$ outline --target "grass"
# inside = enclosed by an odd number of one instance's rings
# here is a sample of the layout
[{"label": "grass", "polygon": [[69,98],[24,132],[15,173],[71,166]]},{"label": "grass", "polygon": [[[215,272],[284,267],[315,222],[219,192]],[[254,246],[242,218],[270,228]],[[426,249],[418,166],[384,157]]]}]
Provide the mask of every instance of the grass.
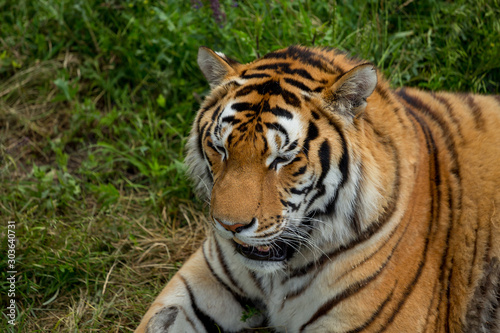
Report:
[{"label": "grass", "polygon": [[[387,76],[394,86],[409,85],[426,89],[500,93],[500,0],[416,1],[199,1],[125,1],[71,0],[18,1],[0,0],[0,193],[1,239],[0,286],[6,291],[7,263],[5,259],[8,220],[16,221],[17,319],[13,332],[92,332],[128,332],[133,330],[156,295],[203,239],[206,223],[204,204],[197,199],[185,176],[184,149],[191,122],[208,87],[196,64],[197,48],[203,44],[245,62],[270,51],[292,44],[335,46],[374,62]],[[10,301],[5,293],[1,293],[2,305]],[[8,320],[3,314],[0,325],[5,328]]]}]

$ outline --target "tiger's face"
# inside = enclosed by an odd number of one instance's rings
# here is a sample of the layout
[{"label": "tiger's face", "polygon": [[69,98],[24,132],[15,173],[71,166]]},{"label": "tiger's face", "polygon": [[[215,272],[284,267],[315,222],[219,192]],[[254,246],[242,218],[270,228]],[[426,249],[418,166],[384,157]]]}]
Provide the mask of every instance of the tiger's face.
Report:
[{"label": "tiger's face", "polygon": [[190,138],[187,159],[193,178],[210,195],[210,213],[217,235],[231,243],[239,254],[244,264],[252,269],[271,271],[282,268],[301,250],[319,248],[323,241],[349,238],[353,230],[345,222],[353,213],[351,202],[357,195],[356,165],[351,161],[355,144],[347,139],[347,134],[355,128],[353,118],[366,106],[366,99],[376,87],[376,74],[371,65],[365,63],[346,72],[340,71],[320,56],[300,47],[290,47],[270,54],[252,63],[243,65],[205,48],[200,48],[198,63],[213,88],[198,114]]}]

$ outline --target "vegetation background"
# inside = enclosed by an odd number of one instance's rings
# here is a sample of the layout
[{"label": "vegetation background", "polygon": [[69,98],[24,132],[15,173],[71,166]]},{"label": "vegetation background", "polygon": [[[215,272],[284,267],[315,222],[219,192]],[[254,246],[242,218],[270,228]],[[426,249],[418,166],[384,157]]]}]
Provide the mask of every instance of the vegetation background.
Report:
[{"label": "vegetation background", "polygon": [[[205,205],[197,199],[185,177],[183,161],[184,149],[191,122],[208,87],[196,64],[197,47],[205,45],[245,62],[273,50],[293,44],[333,46],[373,62],[384,72],[394,87],[405,85],[437,90],[500,93],[500,0],[452,1],[424,0],[315,1],[283,0],[272,1],[84,0],[0,0],[0,259],[0,277],[2,313],[9,299],[6,294],[7,220],[15,221],[17,230],[16,263],[17,276],[16,293],[18,316],[13,332],[131,332],[156,295],[203,238],[205,225]],[[7,327],[7,317],[1,314],[0,327]]]}]

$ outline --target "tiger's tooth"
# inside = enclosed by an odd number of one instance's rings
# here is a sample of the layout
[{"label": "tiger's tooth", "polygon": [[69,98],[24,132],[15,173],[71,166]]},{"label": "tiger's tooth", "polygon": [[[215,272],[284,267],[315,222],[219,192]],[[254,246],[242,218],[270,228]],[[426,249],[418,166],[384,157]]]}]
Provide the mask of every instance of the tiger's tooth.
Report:
[{"label": "tiger's tooth", "polygon": [[262,252],[268,252],[270,250],[270,246],[258,246],[257,249]]},{"label": "tiger's tooth", "polygon": [[237,243],[245,247],[249,247],[249,245],[243,242],[237,238],[235,237],[233,237],[233,240]]}]

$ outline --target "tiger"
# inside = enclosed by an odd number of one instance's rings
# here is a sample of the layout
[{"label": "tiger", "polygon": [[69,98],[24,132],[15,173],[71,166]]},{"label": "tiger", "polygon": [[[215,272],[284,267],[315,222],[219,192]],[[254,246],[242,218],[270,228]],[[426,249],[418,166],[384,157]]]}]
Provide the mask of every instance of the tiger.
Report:
[{"label": "tiger", "polygon": [[196,116],[187,143],[186,164],[197,193],[209,202],[209,231],[205,241],[172,278],[147,311],[135,332],[252,332],[259,329],[283,332],[500,332],[500,96],[428,91],[407,87],[391,89],[388,82],[374,65],[334,48],[295,45],[269,53],[245,65],[205,46],[199,48],[197,61],[211,88]]}]

